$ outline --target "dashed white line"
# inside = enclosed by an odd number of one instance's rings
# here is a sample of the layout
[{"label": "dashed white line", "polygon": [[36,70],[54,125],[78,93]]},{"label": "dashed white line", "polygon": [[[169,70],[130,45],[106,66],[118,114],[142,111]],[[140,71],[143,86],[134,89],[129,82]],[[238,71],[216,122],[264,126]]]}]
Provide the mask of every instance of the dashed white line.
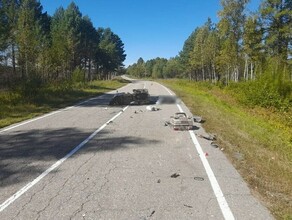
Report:
[{"label": "dashed white line", "polygon": [[35,179],[34,180],[30,182],[9,198],[0,205],[0,212],[1,212],[16,200],[22,195],[36,184],[47,175],[62,164],[65,161],[79,150],[94,137],[101,131],[109,124],[109,122],[113,121],[123,113],[129,106],[127,106],[118,113],[90,135],[90,136],[83,141],[65,156],[61,159],[59,160],[50,167]]},{"label": "dashed white line", "polygon": [[[189,133],[198,153],[200,158],[202,162],[208,177],[211,184],[211,186],[215,195],[220,208],[223,215],[226,220],[233,220],[235,219],[233,214],[226,200],[218,182],[210,165],[203,151],[201,146],[196,137],[193,131],[189,131]],[[169,89],[162,85],[160,86],[164,87],[167,90],[170,95],[174,95],[174,93],[169,90]],[[177,106],[180,112],[184,112],[182,108],[178,103]]]}]

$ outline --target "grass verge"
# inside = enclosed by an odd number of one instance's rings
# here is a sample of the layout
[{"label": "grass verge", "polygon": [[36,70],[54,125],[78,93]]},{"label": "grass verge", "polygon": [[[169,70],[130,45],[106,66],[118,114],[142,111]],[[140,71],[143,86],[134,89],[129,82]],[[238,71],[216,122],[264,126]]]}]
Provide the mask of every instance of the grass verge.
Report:
[{"label": "grass verge", "polygon": [[69,89],[65,89],[62,87],[51,86],[47,86],[38,90],[37,94],[32,97],[28,98],[24,96],[19,92],[13,91],[0,91],[0,128],[28,119],[38,116],[51,111],[71,105],[76,104],[77,102],[91,97],[100,95],[104,93],[118,88],[128,83],[127,81],[118,78],[110,81],[94,81],[87,84],[73,86]]},{"label": "grass verge", "polygon": [[251,109],[239,104],[231,94],[217,87],[208,86],[184,80],[161,80],[159,82],[171,88],[185,103],[190,109],[194,115],[201,115],[206,121],[203,126],[208,132],[215,133],[219,139],[218,144],[225,149],[224,152],[248,184],[255,195],[261,199],[271,212],[278,219],[292,219],[292,133],[291,129],[292,125],[292,111],[288,112],[282,113],[262,108],[255,108]]}]

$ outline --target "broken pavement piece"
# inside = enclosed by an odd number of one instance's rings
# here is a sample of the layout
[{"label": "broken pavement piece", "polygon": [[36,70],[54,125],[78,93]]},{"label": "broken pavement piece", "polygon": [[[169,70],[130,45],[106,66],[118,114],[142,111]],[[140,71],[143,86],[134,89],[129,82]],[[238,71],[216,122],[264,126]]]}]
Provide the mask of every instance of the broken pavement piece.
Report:
[{"label": "broken pavement piece", "polygon": [[193,206],[188,205],[184,204],[185,207],[189,208],[193,208]]}]

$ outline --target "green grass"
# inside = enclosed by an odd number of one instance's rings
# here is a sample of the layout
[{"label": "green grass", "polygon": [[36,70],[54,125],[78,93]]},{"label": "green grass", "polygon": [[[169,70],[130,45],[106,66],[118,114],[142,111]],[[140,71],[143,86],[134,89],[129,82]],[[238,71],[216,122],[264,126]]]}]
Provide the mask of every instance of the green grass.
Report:
[{"label": "green grass", "polygon": [[280,112],[271,109],[259,108],[249,108],[239,103],[230,91],[216,87],[200,83],[189,82],[185,80],[161,80],[160,82],[172,89],[177,95],[181,97],[186,104],[195,115],[201,115],[206,121],[203,126],[208,132],[215,133],[219,139],[218,144],[225,149],[224,151],[228,157],[249,185],[252,190],[266,205],[274,216],[279,219],[292,219],[292,193],[291,189],[292,183],[292,133],[291,129],[292,121],[292,111]]},{"label": "green grass", "polygon": [[46,86],[38,90],[36,94],[31,97],[26,97],[22,92],[12,91],[0,91],[0,128],[28,119],[38,116],[51,111],[71,105],[75,104],[79,101],[83,100],[87,98],[99,95],[104,93],[118,88],[124,85],[129,82],[118,78],[110,81],[94,81],[90,83],[86,84],[73,85],[68,89],[61,86]]}]

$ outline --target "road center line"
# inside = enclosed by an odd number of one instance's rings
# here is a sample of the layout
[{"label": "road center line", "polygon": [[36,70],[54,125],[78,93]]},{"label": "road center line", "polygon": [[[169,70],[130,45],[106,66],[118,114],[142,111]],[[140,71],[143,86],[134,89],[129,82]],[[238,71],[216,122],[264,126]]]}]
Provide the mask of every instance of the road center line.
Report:
[{"label": "road center line", "polygon": [[89,137],[84,140],[72,150],[65,156],[56,162],[50,167],[35,179],[34,180],[30,182],[9,198],[0,205],[0,212],[1,212],[31,188],[36,184],[43,178],[51,172],[58,167],[65,161],[79,150],[94,137],[100,132],[110,123],[113,121],[123,113],[129,106],[127,106],[124,108],[117,114],[105,123],[99,128],[92,133]]},{"label": "road center line", "polygon": [[[220,208],[223,215],[226,220],[233,220],[235,219],[231,210],[226,200],[218,182],[210,165],[203,151],[201,146],[196,137],[194,132],[193,131],[189,131],[189,133],[198,153],[203,165],[208,177],[211,184],[211,186],[215,195]],[[165,88],[167,92],[171,95],[176,95],[166,87],[162,85],[161,86]],[[184,112],[180,104],[176,104],[180,112]]]}]

